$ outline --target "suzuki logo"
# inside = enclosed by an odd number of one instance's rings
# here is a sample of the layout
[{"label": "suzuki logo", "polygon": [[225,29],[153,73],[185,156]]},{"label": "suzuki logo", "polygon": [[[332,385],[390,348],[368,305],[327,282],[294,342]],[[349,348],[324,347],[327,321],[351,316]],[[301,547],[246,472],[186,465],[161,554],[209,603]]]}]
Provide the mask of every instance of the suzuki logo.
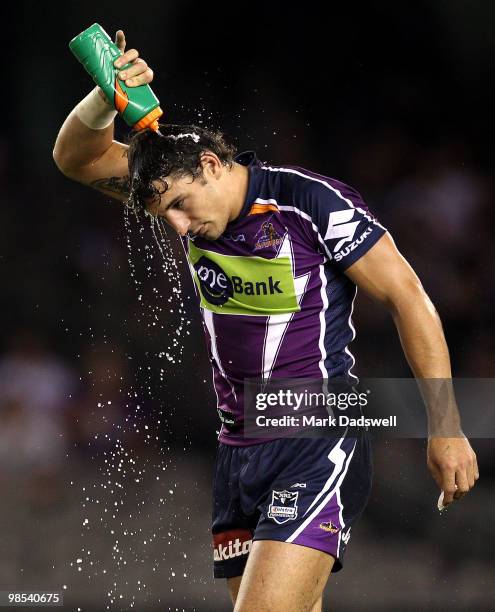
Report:
[{"label": "suzuki logo", "polygon": [[324,240],[335,239],[340,239],[333,249],[333,253],[339,251],[343,244],[352,240],[360,221],[351,221],[354,215],[355,210],[351,208],[330,213],[329,218],[329,222]]}]

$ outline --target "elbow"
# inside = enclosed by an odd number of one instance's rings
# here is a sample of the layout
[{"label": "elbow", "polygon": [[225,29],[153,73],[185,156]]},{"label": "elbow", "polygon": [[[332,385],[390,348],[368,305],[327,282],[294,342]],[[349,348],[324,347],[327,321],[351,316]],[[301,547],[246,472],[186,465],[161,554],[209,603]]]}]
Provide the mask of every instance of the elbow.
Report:
[{"label": "elbow", "polygon": [[77,178],[77,173],[71,167],[67,158],[63,153],[60,146],[56,142],[52,152],[53,161],[62,174],[68,178],[76,180]]},{"label": "elbow", "polygon": [[67,168],[66,161],[65,163],[64,157],[60,149],[61,149],[57,142],[56,142],[53,149],[52,154],[53,159],[55,164],[60,171],[64,174],[66,174]]},{"label": "elbow", "polygon": [[398,317],[406,311],[412,310],[419,311],[419,310],[428,311],[431,316],[438,317],[438,315],[435,307],[425,290],[419,279],[416,277],[409,280],[401,286],[400,292],[393,296],[389,296],[387,303],[388,308],[394,318]]},{"label": "elbow", "polygon": [[418,277],[412,275],[409,277],[401,280],[400,284],[393,286],[394,290],[386,295],[384,301],[386,306],[394,316],[406,308],[417,307],[417,305],[427,302],[431,303]]},{"label": "elbow", "polygon": [[66,173],[62,159],[58,156],[56,150],[54,149],[52,154],[54,162],[58,169],[65,175]]}]

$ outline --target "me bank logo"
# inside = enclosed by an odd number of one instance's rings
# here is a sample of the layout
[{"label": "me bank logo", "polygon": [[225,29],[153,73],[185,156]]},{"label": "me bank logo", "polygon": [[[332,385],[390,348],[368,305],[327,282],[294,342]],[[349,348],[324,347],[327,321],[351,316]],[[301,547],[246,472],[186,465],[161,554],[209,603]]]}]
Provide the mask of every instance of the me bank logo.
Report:
[{"label": "me bank logo", "polygon": [[270,259],[254,256],[229,256],[199,248],[191,242],[189,246],[188,258],[195,283],[199,293],[202,307],[218,314],[230,314],[260,316],[268,316],[295,312],[300,310],[296,296],[291,257],[281,256]]}]

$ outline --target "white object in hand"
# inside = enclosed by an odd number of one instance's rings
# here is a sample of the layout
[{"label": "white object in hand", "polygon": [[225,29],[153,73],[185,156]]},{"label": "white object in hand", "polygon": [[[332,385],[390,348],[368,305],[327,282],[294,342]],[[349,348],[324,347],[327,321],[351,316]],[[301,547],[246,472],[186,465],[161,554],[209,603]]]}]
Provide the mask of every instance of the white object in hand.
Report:
[{"label": "white object in hand", "polygon": [[[437,506],[438,510],[441,512],[447,508],[447,506],[443,504],[444,500],[444,491],[442,491],[438,499]],[[458,488],[456,484],[455,486],[456,490]]]}]

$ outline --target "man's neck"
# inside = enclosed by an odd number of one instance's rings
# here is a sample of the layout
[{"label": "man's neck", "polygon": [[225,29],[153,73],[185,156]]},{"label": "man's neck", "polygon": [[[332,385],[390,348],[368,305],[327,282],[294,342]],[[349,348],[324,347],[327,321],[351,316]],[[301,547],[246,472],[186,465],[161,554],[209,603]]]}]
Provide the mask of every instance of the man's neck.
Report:
[{"label": "man's neck", "polygon": [[235,161],[231,171],[232,201],[231,212],[229,218],[229,222],[236,220],[239,216],[243,208],[247,195],[249,183],[249,168],[240,164]]}]

